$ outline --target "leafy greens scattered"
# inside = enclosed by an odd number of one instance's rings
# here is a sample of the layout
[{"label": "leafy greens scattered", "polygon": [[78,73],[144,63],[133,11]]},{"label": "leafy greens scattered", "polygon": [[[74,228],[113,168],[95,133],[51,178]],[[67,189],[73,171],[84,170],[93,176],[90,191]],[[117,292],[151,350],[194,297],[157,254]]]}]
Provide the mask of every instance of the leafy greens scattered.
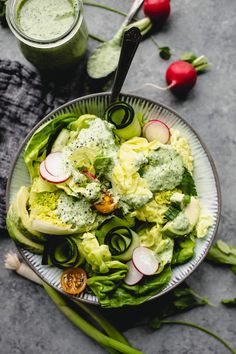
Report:
[{"label": "leafy greens scattered", "polygon": [[151,328],[158,329],[161,324],[162,320],[170,316],[175,315],[181,312],[190,310],[195,307],[202,306],[209,304],[208,299],[199,295],[195,292],[185,283],[183,283],[163,298],[161,298],[155,307],[156,311],[156,315],[150,319],[149,323],[148,323]]},{"label": "leafy greens scattered", "polygon": [[235,275],[236,273],[236,247],[234,246],[229,245],[225,242],[221,240],[218,240],[211,248],[207,256],[208,260],[218,264],[222,264],[232,266],[231,269]]},{"label": "leafy greens scattered", "polygon": [[232,306],[236,306],[236,298],[231,298],[233,299],[224,299],[220,302],[223,304],[227,306],[234,307]]}]

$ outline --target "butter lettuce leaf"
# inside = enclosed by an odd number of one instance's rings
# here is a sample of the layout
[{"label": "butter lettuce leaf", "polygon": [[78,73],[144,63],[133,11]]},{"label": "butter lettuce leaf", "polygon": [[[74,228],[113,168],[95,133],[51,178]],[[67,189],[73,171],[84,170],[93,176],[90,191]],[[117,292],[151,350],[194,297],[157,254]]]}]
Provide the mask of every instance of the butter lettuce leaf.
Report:
[{"label": "butter lettuce leaf", "polygon": [[212,215],[211,215],[207,213],[201,208],[200,214],[198,222],[196,226],[196,230],[197,236],[198,238],[202,238],[206,236],[208,232],[208,229],[212,226],[213,222],[213,220]]},{"label": "butter lettuce leaf", "polygon": [[163,237],[162,233],[161,232],[161,227],[158,225],[156,225],[151,228],[142,229],[139,233],[141,246],[142,246],[146,247],[152,250],[155,254],[157,259],[158,259],[159,263],[158,273],[162,272],[166,264],[170,264],[172,259],[174,246],[174,242],[172,239],[167,237]]},{"label": "butter lettuce leaf", "polygon": [[119,261],[113,260],[111,254],[107,245],[100,245],[95,235],[91,233],[86,233],[81,237],[81,241],[79,245],[79,250],[86,260],[86,261],[91,267],[94,272],[104,273],[108,273],[110,269],[116,268],[121,269],[127,273],[127,266]]},{"label": "butter lettuce leaf", "polygon": [[183,161],[185,167],[188,171],[192,172],[193,170],[193,157],[191,151],[191,150],[188,139],[182,136],[181,135],[179,131],[174,129],[171,129],[171,138],[170,143],[171,141],[171,146],[179,153]]},{"label": "butter lettuce leaf", "polygon": [[88,279],[87,284],[94,293],[97,296],[102,307],[111,308],[116,308],[121,307],[125,305],[138,305],[144,302],[151,297],[159,292],[167,285],[170,280],[171,276],[171,270],[169,266],[162,271],[162,273],[151,276],[145,277],[136,285],[130,286],[127,285],[122,281],[125,276],[126,272],[125,270],[118,270],[107,275],[99,276],[93,276]]},{"label": "butter lettuce leaf", "polygon": [[32,179],[38,175],[38,170],[40,163],[44,160],[59,132],[71,122],[78,118],[76,114],[70,113],[62,114],[53,119],[46,122],[38,129],[36,131],[32,136],[26,146],[24,153],[24,159],[30,175]]},{"label": "butter lettuce leaf", "polygon": [[134,211],[130,214],[133,217],[135,217],[140,220],[146,222],[153,222],[157,223],[162,224],[166,222],[165,215],[171,202],[170,200],[171,196],[179,189],[175,189],[171,191],[162,191],[154,194],[154,198],[149,202],[147,203],[142,207]]},{"label": "butter lettuce leaf", "polygon": [[57,191],[57,186],[44,180],[40,177],[35,177],[32,183],[31,190],[31,192],[37,193],[48,192],[53,192]]}]

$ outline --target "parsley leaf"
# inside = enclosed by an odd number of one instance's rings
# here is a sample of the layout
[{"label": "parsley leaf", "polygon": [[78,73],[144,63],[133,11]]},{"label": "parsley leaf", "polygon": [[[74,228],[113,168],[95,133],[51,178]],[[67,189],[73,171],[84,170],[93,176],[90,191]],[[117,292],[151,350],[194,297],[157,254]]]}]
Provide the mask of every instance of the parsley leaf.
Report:
[{"label": "parsley leaf", "polygon": [[148,324],[151,328],[155,329],[159,329],[161,325],[161,321],[166,318],[173,315],[180,313],[180,312],[189,310],[195,307],[202,306],[209,304],[208,299],[199,295],[192,290],[185,282],[172,291],[172,292],[161,299],[156,303],[155,307],[157,314],[153,317],[151,319]]},{"label": "parsley leaf", "polygon": [[184,194],[191,196],[197,196],[196,186],[193,178],[190,172],[185,168],[181,183],[180,184],[178,187],[181,189]]},{"label": "parsley leaf", "polygon": [[166,46],[167,47],[159,47],[159,55],[162,59],[166,60],[170,59],[170,58],[172,54],[170,48]]}]

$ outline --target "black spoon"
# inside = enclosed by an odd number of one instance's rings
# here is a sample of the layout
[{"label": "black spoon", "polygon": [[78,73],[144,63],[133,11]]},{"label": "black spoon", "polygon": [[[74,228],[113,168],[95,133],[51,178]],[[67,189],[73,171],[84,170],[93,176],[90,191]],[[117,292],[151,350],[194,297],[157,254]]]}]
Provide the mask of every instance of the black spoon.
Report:
[{"label": "black spoon", "polygon": [[140,31],[137,27],[133,27],[124,33],[118,65],[116,72],[115,77],[113,84],[110,103],[111,103],[117,100],[126,77],[134,56],[141,40],[142,36]]}]

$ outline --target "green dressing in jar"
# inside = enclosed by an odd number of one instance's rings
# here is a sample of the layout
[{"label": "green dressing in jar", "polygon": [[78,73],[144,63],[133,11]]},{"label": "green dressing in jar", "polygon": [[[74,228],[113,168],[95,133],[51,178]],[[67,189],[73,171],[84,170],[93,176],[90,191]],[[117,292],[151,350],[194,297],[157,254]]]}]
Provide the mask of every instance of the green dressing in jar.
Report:
[{"label": "green dressing in jar", "polygon": [[7,19],[9,26],[19,42],[20,48],[26,59],[40,69],[45,70],[51,70],[66,69],[78,63],[79,59],[84,55],[87,48],[87,42],[88,34],[86,25],[83,16],[82,2],[79,0],[9,0],[7,6]]}]

